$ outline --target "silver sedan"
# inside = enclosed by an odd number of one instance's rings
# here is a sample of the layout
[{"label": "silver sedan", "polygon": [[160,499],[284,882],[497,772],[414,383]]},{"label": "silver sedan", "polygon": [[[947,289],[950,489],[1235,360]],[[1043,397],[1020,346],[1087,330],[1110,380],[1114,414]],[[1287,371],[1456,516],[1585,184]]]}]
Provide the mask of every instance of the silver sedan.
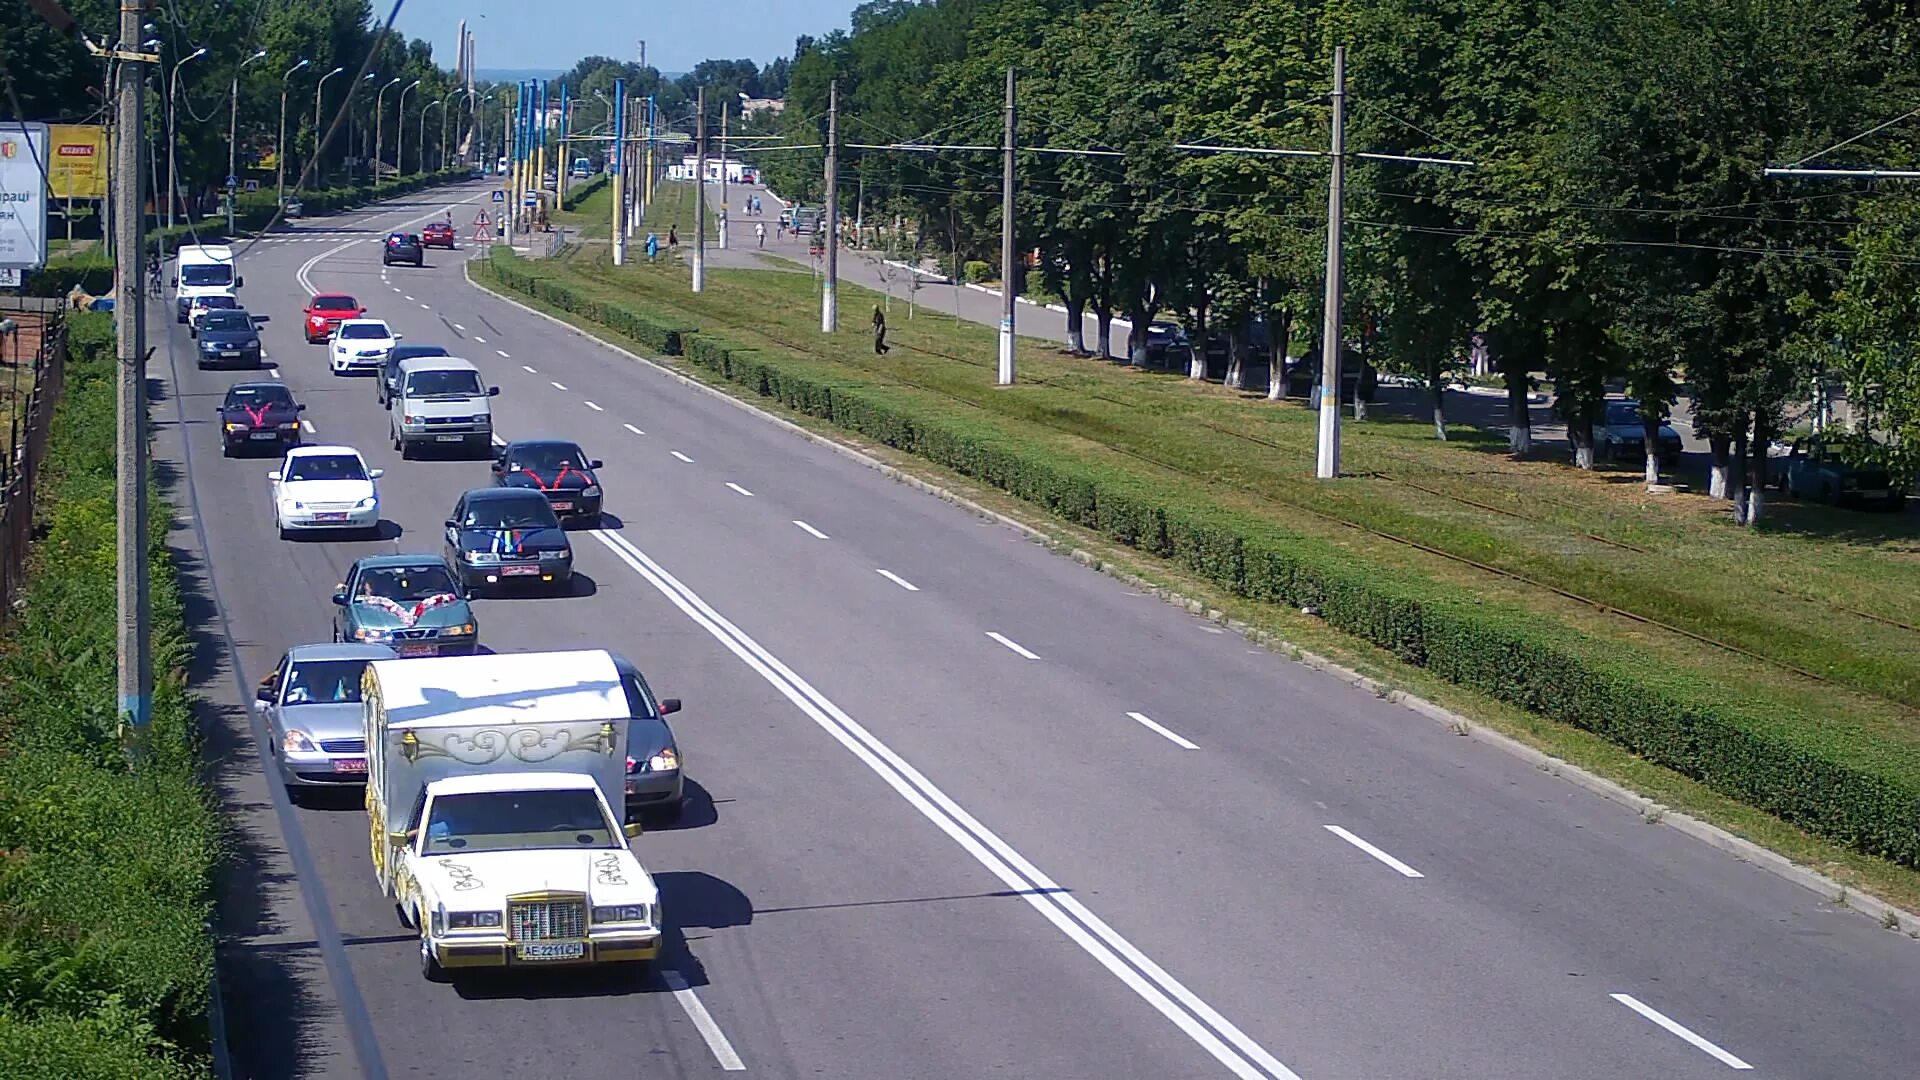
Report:
[{"label": "silver sedan", "polygon": [[288,651],[274,671],[259,683],[254,707],[262,713],[270,749],[290,799],[297,803],[305,792],[317,789],[364,786],[367,768],[360,680],[369,661],[398,658],[395,651],[384,645],[343,643],[300,645]]}]

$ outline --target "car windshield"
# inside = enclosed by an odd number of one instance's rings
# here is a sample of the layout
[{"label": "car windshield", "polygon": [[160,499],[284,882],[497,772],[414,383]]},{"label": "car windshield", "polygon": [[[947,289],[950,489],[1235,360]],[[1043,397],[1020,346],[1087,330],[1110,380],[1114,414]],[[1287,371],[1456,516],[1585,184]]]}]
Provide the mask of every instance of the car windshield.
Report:
[{"label": "car windshield", "polygon": [[577,470],[585,468],[585,457],[576,445],[562,443],[518,444],[509,450],[507,471],[530,471],[536,473],[558,472],[562,467]]},{"label": "car windshield", "polygon": [[397,345],[392,354],[392,359],[396,365],[402,360],[420,357],[448,356],[452,355],[443,347],[434,345],[416,345]]},{"label": "car windshield", "polygon": [[362,659],[305,660],[294,664],[282,697],[283,704],[340,703],[357,703],[361,701],[361,680],[368,661]]},{"label": "car windshield", "polygon": [[294,457],[285,473],[283,478],[288,481],[360,480],[368,478],[358,456],[347,454],[311,454]]},{"label": "car windshield", "polygon": [[470,370],[428,370],[411,373],[408,378],[406,390],[409,395],[418,397],[451,396],[469,397],[482,395],[483,391],[477,373]]},{"label": "car windshield", "polygon": [[264,384],[262,385],[238,385],[230,388],[225,400],[226,407],[247,406],[256,408],[265,404],[291,406],[294,402],[293,395],[285,386],[278,384]]},{"label": "car windshield", "polygon": [[318,311],[350,311],[357,310],[358,304],[353,297],[345,295],[325,295],[316,297],[311,306]]},{"label": "car windshield", "polygon": [[232,265],[228,263],[197,263],[184,266],[180,273],[180,279],[185,285],[198,287],[231,285],[233,281]]},{"label": "car windshield", "polygon": [[376,323],[368,324],[354,324],[343,327],[340,332],[340,337],[344,339],[357,340],[369,340],[386,338],[390,336],[390,332],[384,324]]},{"label": "car windshield", "polygon": [[412,566],[373,567],[363,571],[357,583],[355,602],[367,601],[379,597],[398,602],[414,602],[441,595],[458,596],[459,591],[445,567],[432,563]]},{"label": "car windshield", "polygon": [[450,794],[433,799],[425,825],[425,854],[435,854],[556,848],[604,849],[618,847],[617,835],[593,790],[574,789]]},{"label": "car windshield", "polygon": [[1631,402],[1610,402],[1607,406],[1605,423],[1609,426],[1639,425],[1642,421],[1638,405]]},{"label": "car windshield", "polygon": [[558,521],[547,499],[537,496],[526,498],[476,500],[469,504],[463,525],[468,528],[497,529],[559,528]]},{"label": "car windshield", "polygon": [[231,310],[209,312],[202,322],[202,331],[247,331],[253,328],[251,318],[246,312]]}]

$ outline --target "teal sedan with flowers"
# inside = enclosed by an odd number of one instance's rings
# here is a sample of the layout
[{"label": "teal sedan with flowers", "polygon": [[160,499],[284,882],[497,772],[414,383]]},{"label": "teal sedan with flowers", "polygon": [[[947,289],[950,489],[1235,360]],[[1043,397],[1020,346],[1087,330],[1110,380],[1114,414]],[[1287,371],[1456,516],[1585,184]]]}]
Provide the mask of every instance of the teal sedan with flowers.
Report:
[{"label": "teal sedan with flowers", "polygon": [[476,652],[479,637],[477,619],[469,605],[469,596],[443,558],[429,554],[391,554],[365,557],[355,562],[332,598],[337,609],[334,621],[334,641],[387,645],[400,657],[459,655]]}]

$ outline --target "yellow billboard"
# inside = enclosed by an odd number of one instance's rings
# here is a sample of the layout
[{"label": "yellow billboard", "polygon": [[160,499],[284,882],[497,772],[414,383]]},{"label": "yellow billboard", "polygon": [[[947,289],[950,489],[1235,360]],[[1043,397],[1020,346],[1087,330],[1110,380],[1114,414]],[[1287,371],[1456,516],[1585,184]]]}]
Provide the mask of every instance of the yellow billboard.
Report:
[{"label": "yellow billboard", "polygon": [[54,199],[103,199],[107,196],[109,157],[107,130],[101,125],[49,124],[48,179],[51,193]]}]

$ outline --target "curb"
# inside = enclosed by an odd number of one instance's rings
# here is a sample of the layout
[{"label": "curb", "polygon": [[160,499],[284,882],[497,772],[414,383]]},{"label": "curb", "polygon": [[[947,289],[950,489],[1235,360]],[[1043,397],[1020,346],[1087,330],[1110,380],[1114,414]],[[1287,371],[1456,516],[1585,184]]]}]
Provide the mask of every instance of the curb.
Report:
[{"label": "curb", "polygon": [[1500,732],[1478,726],[1459,713],[1365,675],[1164,586],[1160,586],[1048,532],[977,503],[952,490],[910,474],[846,443],[806,428],[653,359],[647,358],[479,283],[471,276],[469,259],[465,280],[473,287],[692,388],[708,394],[901,483],[1018,532],[1060,554],[1227,629],[1282,658],[1293,660],[1439,723],[1454,734],[1475,739],[1591,793],[1632,810],[1647,823],[1667,826],[1822,897],[1834,905],[1877,920],[1886,928],[1920,940],[1920,915],[1861,892],[1704,820],[1671,809],[1628,788]]}]

